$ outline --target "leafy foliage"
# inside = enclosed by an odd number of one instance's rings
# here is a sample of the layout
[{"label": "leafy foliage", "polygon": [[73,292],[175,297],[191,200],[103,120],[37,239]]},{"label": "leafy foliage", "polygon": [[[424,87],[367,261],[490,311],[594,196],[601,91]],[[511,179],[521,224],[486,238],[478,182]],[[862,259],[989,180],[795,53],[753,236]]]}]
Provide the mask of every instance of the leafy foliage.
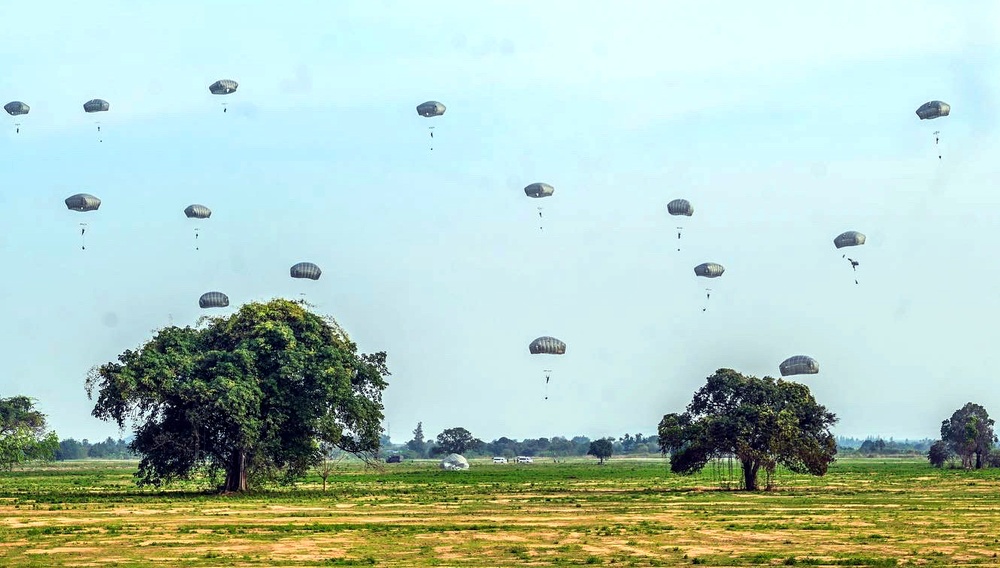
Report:
[{"label": "leafy foliage", "polygon": [[605,460],[610,458],[613,453],[613,441],[606,438],[592,441],[588,450],[587,455],[593,455],[599,459],[599,464],[604,464]]},{"label": "leafy foliage", "polygon": [[994,428],[995,421],[990,418],[985,408],[980,405],[969,402],[961,408],[955,411],[950,418],[942,422],[941,431],[941,439],[946,444],[949,451],[959,457],[964,468],[974,468],[979,469],[986,466],[993,446],[997,439]]},{"label": "leafy foliage", "polygon": [[482,441],[473,437],[473,435],[465,428],[458,427],[446,429],[436,437],[436,443],[433,449],[434,455],[449,454],[464,454],[467,450],[480,447],[484,445]]},{"label": "leafy foliage", "polygon": [[92,415],[104,420],[113,420],[123,429],[128,421],[135,425],[135,437],[129,448],[142,457],[136,477],[139,484],[156,486],[189,476],[204,465],[211,474],[225,471],[227,491],[239,491],[268,480],[291,482],[322,460],[322,441],[348,452],[369,457],[379,449],[382,414],[381,392],[387,387],[386,353],[360,354],[336,322],[309,312],[303,303],[278,299],[265,303],[249,303],[229,317],[204,318],[204,327],[166,327],[139,350],[127,350],[114,361],[94,368],[87,379],[88,397],[99,391]]},{"label": "leafy foliage", "polygon": [[0,398],[0,469],[11,470],[15,465],[36,460],[53,460],[58,446],[58,438],[55,432],[47,431],[46,416],[35,409],[32,399],[24,396],[16,396],[8,398]]},{"label": "leafy foliage", "polygon": [[670,453],[671,470],[677,473],[690,474],[701,470],[712,458],[733,454],[741,461],[746,490],[756,490],[759,470],[764,469],[769,485],[776,467],[780,464],[797,473],[825,474],[837,451],[835,439],[829,429],[836,421],[836,416],[817,403],[805,385],[769,377],[759,378],[743,375],[731,369],[720,369],[707,379],[707,384],[696,392],[685,413],[664,415],[658,428],[661,451]]}]

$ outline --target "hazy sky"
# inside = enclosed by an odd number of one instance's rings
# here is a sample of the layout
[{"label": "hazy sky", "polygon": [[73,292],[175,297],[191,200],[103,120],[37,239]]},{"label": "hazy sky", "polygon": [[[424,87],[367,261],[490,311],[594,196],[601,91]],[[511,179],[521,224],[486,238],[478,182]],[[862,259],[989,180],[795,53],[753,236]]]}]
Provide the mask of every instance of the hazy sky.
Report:
[{"label": "hazy sky", "polygon": [[[970,400],[1000,416],[995,322],[1000,319],[998,95],[1000,91],[1000,7],[994,2],[838,2],[825,8],[795,2],[453,2],[327,1],[141,3],[120,1],[22,3],[0,36],[0,98],[29,103],[19,135],[5,113],[0,176],[0,319],[5,325],[0,396],[35,396],[61,437],[118,437],[117,426],[94,419],[83,386],[87,370],[147,341],[155,327],[196,322],[200,293],[221,289],[234,304],[301,294],[338,319],[363,351],[387,350],[392,374],[384,399],[392,440],[404,442],[419,420],[428,436],[459,425],[481,438],[654,433],[662,414],[682,410],[708,375],[721,366],[776,377],[781,360],[799,353],[817,358],[821,374],[798,378],[841,419],[836,434],[936,437],[941,420]],[[852,228],[868,235],[866,246],[849,250],[859,262],[859,286],[832,238]],[[686,220],[681,253],[665,203],[680,196],[694,203],[695,216]],[[539,335],[554,335],[569,344],[563,357],[532,356],[526,346]],[[104,200],[97,213],[68,212],[65,197],[87,191]],[[952,104],[951,117],[920,122],[915,108],[933,98]],[[318,282],[290,279],[287,268],[299,261],[314,261],[325,270]],[[695,277],[692,267],[707,260],[725,265],[725,275],[713,281]],[[425,120],[414,106],[431,98],[448,105],[445,116]],[[555,186],[553,198],[527,199],[522,187],[538,180]],[[222,77],[240,81],[235,95],[211,96],[206,86]],[[210,206],[212,218],[198,224],[182,214],[191,202]],[[95,97],[110,101],[111,112],[88,116],[81,104]],[[88,222],[87,251],[80,250],[79,222]],[[542,369],[553,369],[547,401]],[[194,225],[201,226],[200,251],[194,251]],[[544,232],[537,227],[538,205],[544,206]],[[705,285],[714,289],[705,313]],[[942,160],[933,143],[940,129]]]}]

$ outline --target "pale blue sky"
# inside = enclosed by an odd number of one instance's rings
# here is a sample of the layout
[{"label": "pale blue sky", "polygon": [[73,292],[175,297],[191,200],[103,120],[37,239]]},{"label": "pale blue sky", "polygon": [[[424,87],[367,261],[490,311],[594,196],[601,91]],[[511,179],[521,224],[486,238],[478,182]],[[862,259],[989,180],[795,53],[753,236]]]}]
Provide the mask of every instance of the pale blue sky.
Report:
[{"label": "pale blue sky", "polygon": [[[663,414],[681,410],[706,377],[721,366],[774,377],[783,358],[804,353],[819,359],[821,374],[800,378],[840,419],[838,435],[935,436],[941,420],[970,399],[1000,415],[994,323],[1000,315],[1000,268],[994,257],[1000,219],[997,105],[1000,88],[1000,10],[994,2],[839,2],[824,9],[788,2],[367,2],[170,2],[148,7],[125,1],[23,3],[0,37],[0,98],[32,105],[17,135],[8,115],[0,141],[7,164],[0,173],[0,252],[3,269],[0,316],[6,325],[0,393],[35,396],[60,435],[95,439],[118,434],[116,427],[93,419],[82,385],[88,369],[144,342],[161,325],[195,323],[200,293],[221,289],[234,304],[302,293],[340,321],[364,351],[387,350],[393,375],[384,399],[393,441],[405,441],[419,420],[429,436],[462,425],[481,438],[652,433]],[[832,238],[851,228],[867,234],[856,285]],[[668,200],[687,197],[695,207],[678,254]],[[554,335],[568,343],[567,355],[549,360],[528,354],[527,344],[539,335]],[[691,269],[705,260],[724,264],[707,313],[702,313],[705,283]],[[201,224],[201,251],[193,251],[193,225],[181,211],[192,202],[212,207],[213,217]],[[66,211],[64,197],[86,191],[104,200],[98,213]],[[951,103],[951,117],[920,122],[913,111],[932,98]],[[287,268],[299,260],[317,262],[325,272],[319,282],[291,280]],[[81,104],[96,96],[111,102],[101,117],[103,144]],[[445,116],[425,120],[414,107],[429,98],[448,105]],[[555,186],[553,198],[531,201],[522,187],[538,180]],[[241,82],[237,94],[210,96],[206,86],[223,77]],[[80,221],[88,221],[87,251],[80,251]],[[545,206],[545,231],[537,230],[536,205]],[[541,370],[554,369],[547,402]],[[944,160],[937,160],[934,131],[940,129]],[[428,150],[428,125],[435,125],[435,151]]]}]

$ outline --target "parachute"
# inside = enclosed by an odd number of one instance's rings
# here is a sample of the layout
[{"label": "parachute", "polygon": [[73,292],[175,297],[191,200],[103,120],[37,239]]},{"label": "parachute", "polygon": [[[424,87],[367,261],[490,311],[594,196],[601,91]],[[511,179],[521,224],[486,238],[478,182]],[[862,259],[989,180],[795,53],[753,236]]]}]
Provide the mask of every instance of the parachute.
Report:
[{"label": "parachute", "polygon": [[[837,249],[847,247],[860,246],[865,244],[866,239],[865,235],[857,231],[848,231],[839,235],[834,239],[834,243]],[[846,257],[846,254],[842,254],[842,258],[846,258],[850,263],[855,272],[860,263],[856,260]],[[854,283],[858,284],[858,280],[856,278]]]},{"label": "parachute", "polygon": [[[543,336],[535,339],[529,345],[529,353],[535,354],[563,355],[566,351],[566,344],[560,340],[550,336]],[[546,382],[546,390],[545,399],[548,400],[548,386],[552,370],[549,369],[544,370]]]},{"label": "parachute", "polygon": [[469,470],[469,463],[465,457],[459,454],[452,453],[441,460],[440,465],[441,469],[446,471],[465,470]]},{"label": "parachute", "polygon": [[[30,106],[20,101],[13,101],[4,105],[4,110],[10,115],[14,117],[20,116],[29,114]],[[20,123],[15,123],[16,134],[19,132]]]},{"label": "parachute", "polygon": [[290,268],[290,276],[293,278],[317,280],[320,279],[322,272],[320,268],[316,264],[309,262],[301,262],[294,265]]},{"label": "parachute", "polygon": [[204,309],[213,308],[223,308],[229,306],[229,299],[227,295],[221,292],[215,291],[204,293],[199,299],[199,306]]},{"label": "parachute", "polygon": [[[208,207],[198,204],[192,204],[184,209],[184,213],[188,219],[209,219],[212,213]],[[197,243],[199,232],[199,228],[195,227],[196,250],[201,250]]]},{"label": "parachute", "polygon": [[[422,103],[416,107],[417,112],[421,117],[430,118],[440,116],[444,114],[446,110],[445,104],[435,101],[428,101],[423,103]],[[433,150],[434,126],[427,126],[430,133],[431,143],[430,150]]]},{"label": "parachute", "polygon": [[[93,99],[84,103],[83,107],[86,113],[90,114],[109,111],[110,106],[108,102],[102,99]],[[94,122],[97,124],[97,130],[100,134],[101,129],[99,120]],[[100,138],[98,142],[103,142]]]},{"label": "parachute", "polygon": [[[214,95],[226,95],[234,93],[238,88],[238,82],[227,79],[222,79],[212,83],[209,87],[209,91]],[[222,103],[224,113],[226,110],[226,103]]]},{"label": "parachute", "polygon": [[[101,204],[101,200],[93,195],[83,193],[70,196],[63,201],[68,209],[73,211],[84,212],[97,211]],[[81,229],[81,248],[85,251],[85,235],[87,223],[80,223]]]},{"label": "parachute", "polygon": [[[673,216],[692,216],[694,210],[690,202],[685,199],[677,199],[670,201],[667,205],[668,213]],[[677,229],[678,231],[677,236],[678,240],[681,239],[681,235],[682,227],[678,225]],[[678,252],[681,250],[678,246]]]},{"label": "parachute", "polygon": [[[950,105],[942,101],[935,100],[922,104],[916,111],[917,116],[922,120],[930,120],[950,115]],[[939,137],[940,131],[934,131],[936,147],[939,145]],[[939,159],[941,159],[941,154],[939,148]]]},{"label": "parachute", "polygon": [[816,360],[808,356],[802,355],[798,355],[788,358],[779,365],[780,374],[784,376],[810,374],[817,374],[819,371],[819,366]]},{"label": "parachute", "polygon": [[[724,267],[720,264],[712,262],[707,262],[699,265],[694,268],[695,276],[710,278],[719,278],[725,271]],[[706,306],[703,308],[703,312],[707,311],[707,303],[710,299],[711,292],[711,288],[706,288]]]},{"label": "parachute", "polygon": [[[546,183],[538,182],[529,185],[524,188],[525,195],[532,198],[543,198],[552,196],[554,193],[554,187]],[[542,214],[542,207],[539,206],[538,209],[540,221],[540,230],[544,229],[541,224]]]}]

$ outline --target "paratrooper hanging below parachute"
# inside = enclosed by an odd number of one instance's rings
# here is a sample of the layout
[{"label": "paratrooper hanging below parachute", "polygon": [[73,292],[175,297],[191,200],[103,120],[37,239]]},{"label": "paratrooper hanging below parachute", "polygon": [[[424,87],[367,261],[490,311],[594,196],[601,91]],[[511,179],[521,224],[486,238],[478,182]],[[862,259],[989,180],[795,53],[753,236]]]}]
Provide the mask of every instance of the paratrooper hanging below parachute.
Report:
[{"label": "paratrooper hanging below parachute", "polygon": [[[210,84],[209,89],[210,93],[214,95],[228,95],[237,91],[239,85],[237,81],[226,79],[222,79]],[[224,113],[227,111],[225,102],[222,103]]]},{"label": "paratrooper hanging below parachute", "polygon": [[[865,244],[866,240],[866,236],[858,231],[848,231],[839,235],[834,239],[834,243],[837,249],[847,247],[860,246]],[[851,258],[847,258],[846,253],[841,256],[847,259],[855,272],[859,262]],[[857,278],[855,278],[855,283],[858,284]]]},{"label": "paratrooper hanging below parachute", "polygon": [[[676,199],[671,201],[667,205],[668,213],[673,216],[685,216],[689,217],[693,215],[693,206],[685,199]],[[677,237],[680,241],[681,235],[682,227],[678,226],[677,229],[678,230]],[[681,250],[678,244],[678,252]]]},{"label": "paratrooper hanging below parachute", "polygon": [[[559,355],[564,355],[566,351],[566,344],[560,340],[549,336],[543,336],[535,339],[529,345],[529,352],[534,355],[538,354]],[[544,372],[546,381],[545,384],[545,399],[548,400],[548,386],[552,369],[545,369]]]},{"label": "paratrooper hanging below parachute", "polygon": [[[916,113],[921,120],[932,120],[937,118],[950,116],[950,105],[942,101],[934,100],[923,104],[917,109]],[[939,137],[940,131],[934,131],[936,146],[939,146]],[[939,147],[939,159],[941,159],[941,153]]]},{"label": "paratrooper hanging below parachute", "polygon": [[[422,103],[416,107],[417,113],[421,116],[427,118],[431,118],[440,116],[444,114],[446,110],[445,104],[435,101],[429,101]],[[429,126],[431,142],[430,150],[433,150],[433,140],[434,136],[433,132],[434,126]]]},{"label": "paratrooper hanging below parachute", "polygon": [[[538,182],[529,185],[524,188],[525,195],[532,198],[543,198],[552,196],[554,193],[554,187],[546,183]],[[543,218],[542,211],[542,207],[539,206],[538,209],[540,221],[540,230],[543,230],[541,219]]]},{"label": "paratrooper hanging below parachute", "polygon": [[[198,204],[191,204],[183,210],[187,218],[201,220],[210,218],[212,211],[206,206]],[[198,246],[199,228],[195,227],[196,250],[200,250],[200,247]]]},{"label": "paratrooper hanging below parachute", "polygon": [[[108,102],[102,99],[93,99],[84,103],[83,107],[86,113],[90,114],[109,111],[110,106]],[[101,133],[100,121],[95,121],[98,133]],[[99,142],[104,141],[99,138]]]},{"label": "paratrooper hanging below parachute", "polygon": [[[63,200],[69,210],[80,212],[86,212],[97,211],[101,204],[101,200],[93,195],[83,193],[73,195]],[[81,236],[82,250],[85,250],[85,235],[87,223],[80,223],[81,229]]]},{"label": "paratrooper hanging below parachute", "polygon": [[[12,101],[4,105],[4,110],[16,120],[16,117],[29,114],[30,106],[20,101]],[[19,133],[20,122],[15,122],[16,133]]]},{"label": "paratrooper hanging below parachute", "polygon": [[[718,278],[724,273],[725,269],[721,264],[711,262],[707,262],[699,265],[694,268],[696,276],[708,278]],[[707,303],[710,298],[711,289],[706,288],[706,305],[703,309],[703,312],[707,311]]]}]

